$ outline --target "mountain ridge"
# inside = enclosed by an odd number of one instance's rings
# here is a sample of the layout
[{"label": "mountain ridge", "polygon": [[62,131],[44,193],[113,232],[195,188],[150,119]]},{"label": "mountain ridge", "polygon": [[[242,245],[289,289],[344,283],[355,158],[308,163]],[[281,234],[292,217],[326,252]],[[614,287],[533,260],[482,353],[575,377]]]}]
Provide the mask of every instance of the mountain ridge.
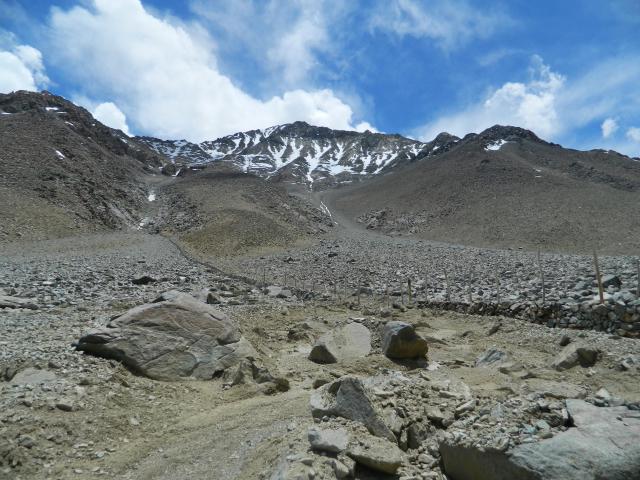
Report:
[{"label": "mountain ridge", "polygon": [[205,141],[198,144],[184,140],[162,140],[151,137],[136,137],[157,152],[166,156],[176,163],[197,164],[218,161],[229,163],[245,172],[268,178],[275,177],[296,183],[315,184],[330,184],[353,181],[357,177],[363,177],[375,175],[398,164],[405,163],[436,153],[439,149],[446,152],[459,138],[448,134],[442,135],[430,142],[423,142],[394,134],[337,130],[326,127],[317,127],[301,121],[262,129],[240,132],[211,141]]}]

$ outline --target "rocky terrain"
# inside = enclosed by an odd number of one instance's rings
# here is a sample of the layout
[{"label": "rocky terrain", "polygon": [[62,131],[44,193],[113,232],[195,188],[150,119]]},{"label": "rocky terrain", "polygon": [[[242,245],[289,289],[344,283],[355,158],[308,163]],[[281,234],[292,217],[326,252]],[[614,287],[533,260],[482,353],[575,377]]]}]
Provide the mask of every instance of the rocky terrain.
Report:
[{"label": "rocky terrain", "polygon": [[[361,303],[307,293],[273,283],[264,288],[185,257],[163,237],[140,234],[91,237],[14,245],[3,250],[3,296],[28,299],[30,305],[2,310],[2,350],[0,478],[208,478],[212,470],[221,478],[442,478],[448,469],[474,464],[473,454],[547,448],[545,442],[562,441],[570,456],[572,443],[565,440],[581,423],[576,408],[597,408],[606,419],[609,406],[625,434],[637,439],[639,353],[637,341],[590,331],[556,329],[502,317],[493,318],[420,308],[416,305],[389,309],[384,298],[362,296]],[[241,368],[214,380],[161,381],[134,374],[118,361],[85,355],[74,347],[86,334],[169,290],[183,291],[231,318],[260,360],[259,370]],[[565,461],[558,455],[536,466],[542,474],[530,478],[569,478],[545,474]],[[638,457],[631,446],[616,468],[633,468]],[[351,385],[358,394],[334,397],[334,385]],[[391,320],[414,326],[416,333],[405,337]],[[334,356],[323,360],[310,354],[320,346]],[[263,368],[272,379],[264,383],[253,374]],[[403,352],[423,354],[427,347],[427,357],[402,359]],[[451,450],[455,452],[457,467],[447,467]],[[448,478],[477,478],[460,471]],[[389,331],[406,339],[399,343],[391,337]],[[571,398],[584,399],[587,403],[569,404]],[[416,351],[410,344],[423,341]]]},{"label": "rocky terrain", "polygon": [[[352,479],[441,480],[510,479],[633,479],[640,470],[640,268],[634,245],[634,219],[625,202],[635,201],[639,178],[634,160],[604,152],[574,152],[546,142],[522,129],[499,127],[460,139],[440,135],[442,154],[425,144],[413,154],[414,141],[379,134],[327,131],[303,124],[232,136],[209,146],[223,160],[196,166],[199,145],[168,142],[147,149],[150,139],[131,139],[94,121],[88,113],[49,93],[1,96],[3,143],[1,192],[14,203],[3,203],[0,245],[0,479],[252,479],[273,480]],[[563,219],[560,198],[573,191],[593,215],[579,215],[553,237],[540,222],[534,235],[523,227],[509,229],[500,242],[492,235],[499,221],[482,230],[467,216],[449,194],[457,184],[477,203],[484,188],[513,204],[505,226],[535,198],[541,213],[553,203]],[[375,162],[358,187],[317,188],[337,157],[328,154],[311,170],[308,160],[254,172],[240,167],[247,155],[299,148],[303,139],[309,152],[331,145],[329,153],[350,141],[349,174],[360,175],[365,162],[357,149],[397,143],[397,157]],[[421,224],[428,202],[448,201],[456,213],[439,227]],[[554,190],[526,187],[541,174],[553,179]],[[597,269],[594,255],[561,251],[598,246]],[[449,242],[433,241],[448,228]],[[579,195],[588,189],[598,206]]]}]

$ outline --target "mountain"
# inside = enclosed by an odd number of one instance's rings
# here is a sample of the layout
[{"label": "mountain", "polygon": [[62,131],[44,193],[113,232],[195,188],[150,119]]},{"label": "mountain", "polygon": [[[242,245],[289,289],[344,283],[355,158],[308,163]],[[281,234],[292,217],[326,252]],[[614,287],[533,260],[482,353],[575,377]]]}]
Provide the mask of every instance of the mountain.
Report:
[{"label": "mountain", "polygon": [[359,178],[376,175],[394,166],[444,152],[450,149],[459,139],[447,134],[442,134],[433,141],[426,143],[395,135],[367,132],[344,131],[312,126],[302,121],[268,128],[239,133],[197,144],[182,140],[161,140],[150,137],[137,137],[141,141],[157,152],[166,156],[176,163],[197,164],[218,161],[232,165],[244,172],[249,172],[264,177],[290,182],[318,186],[352,181]]},{"label": "mountain", "polygon": [[150,173],[157,172],[167,160],[148,148],[144,144],[100,123],[86,110],[61,97],[45,92],[39,93],[20,91],[0,96],[0,164],[2,171],[0,178],[0,240],[59,237],[84,232],[136,226],[139,219],[137,210],[147,199],[147,190],[144,180]]},{"label": "mountain", "polygon": [[323,200],[335,214],[341,215],[348,221],[357,221],[369,229],[396,235],[414,235],[422,238],[473,245],[554,249],[589,252],[594,248],[604,251],[636,254],[640,235],[640,215],[636,212],[640,201],[640,162],[612,151],[595,150],[586,152],[567,149],[540,139],[533,132],[519,128],[496,125],[479,134],[469,134],[442,154],[424,157],[420,161],[404,165],[357,185],[343,187],[326,193]]}]

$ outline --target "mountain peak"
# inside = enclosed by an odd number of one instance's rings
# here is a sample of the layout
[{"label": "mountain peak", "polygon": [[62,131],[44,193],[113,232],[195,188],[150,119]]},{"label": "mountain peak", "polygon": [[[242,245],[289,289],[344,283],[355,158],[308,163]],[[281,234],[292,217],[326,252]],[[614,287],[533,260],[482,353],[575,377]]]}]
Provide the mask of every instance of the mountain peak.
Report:
[{"label": "mountain peak", "polygon": [[483,140],[494,142],[502,140],[507,141],[512,141],[520,139],[525,139],[542,143],[547,143],[538,137],[534,132],[520,127],[512,126],[495,125],[481,132],[477,137]]}]

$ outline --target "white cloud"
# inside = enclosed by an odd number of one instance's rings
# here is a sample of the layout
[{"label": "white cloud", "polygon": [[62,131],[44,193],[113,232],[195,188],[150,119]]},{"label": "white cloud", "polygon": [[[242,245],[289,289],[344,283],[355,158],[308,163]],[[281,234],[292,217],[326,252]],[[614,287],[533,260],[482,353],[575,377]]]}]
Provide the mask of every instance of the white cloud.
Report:
[{"label": "white cloud", "polygon": [[636,142],[640,143],[640,128],[636,127],[632,127],[627,130],[626,134],[627,138],[634,142]]},{"label": "white cloud", "polygon": [[612,118],[606,118],[601,125],[602,137],[606,139],[615,133],[618,129],[618,125],[616,120]]},{"label": "white cloud", "polygon": [[[611,138],[621,121],[634,119],[640,109],[640,97],[637,86],[640,82],[640,56],[614,57],[600,62],[585,71],[568,78],[550,69],[539,56],[534,56],[530,67],[531,77],[528,82],[508,82],[489,91],[484,98],[455,110],[451,111],[416,129],[413,134],[428,141],[443,130],[460,136],[472,132],[478,132],[495,124],[508,124],[530,129],[545,139],[566,142],[577,148],[595,148],[603,146],[602,138]],[[627,154],[637,154],[637,149],[630,148],[630,143],[605,142],[606,146]],[[583,127],[591,128],[600,125],[602,136],[592,137],[576,137],[576,133]],[[607,119],[601,124],[597,124],[603,117]]]},{"label": "white cloud", "polygon": [[[330,54],[340,50],[337,33],[347,12],[352,8],[349,2],[339,2],[328,0],[238,0],[234,1],[220,0],[191,0],[191,9],[216,32],[216,38],[225,50],[236,52],[240,50],[242,55],[247,55],[267,72],[269,77],[262,83],[285,85],[292,88],[299,88],[308,84],[320,65],[319,54]],[[251,27],[247,29],[247,19],[251,19]]]},{"label": "white cloud", "polygon": [[531,130],[544,137],[553,137],[561,128],[558,119],[557,96],[565,81],[563,76],[554,72],[542,62],[541,57],[534,56],[531,65],[531,78],[529,82],[508,82],[493,91],[482,101],[450,115],[446,115],[418,129],[417,133],[420,138],[431,140],[439,133],[445,131],[460,136],[473,132],[478,132],[496,124],[520,126]]},{"label": "white cloud", "polygon": [[40,51],[28,45],[14,45],[5,50],[0,50],[0,93],[6,93],[19,90],[37,91],[40,88],[45,88],[49,80],[46,75]]},{"label": "white cloud", "polygon": [[170,18],[159,18],[146,11],[139,0],[94,0],[91,8],[75,7],[69,10],[54,9],[51,18],[51,58],[84,88],[80,95],[111,98],[126,114],[129,121],[141,131],[166,138],[209,139],[235,132],[299,120],[340,129],[353,129],[353,109],[330,90],[290,90],[266,100],[254,98],[238,87],[217,69],[215,46],[198,25],[182,25]]},{"label": "white cloud", "polygon": [[98,104],[92,112],[93,116],[99,121],[112,128],[119,129],[128,136],[130,136],[129,128],[126,122],[126,116],[113,102],[108,102]]},{"label": "white cloud", "polygon": [[321,15],[316,15],[309,18],[302,18],[268,50],[267,56],[270,61],[282,68],[284,81],[288,84],[295,84],[304,80],[309,73],[318,63],[315,55],[315,51],[324,49],[329,43],[329,37]]},{"label": "white cloud", "polygon": [[417,38],[429,38],[435,41],[443,49],[448,50],[466,43],[475,38],[487,38],[497,31],[511,26],[514,22],[506,14],[494,11],[481,10],[473,7],[463,0],[434,0],[427,2],[416,0],[382,0],[378,5],[370,19],[370,27],[374,30],[380,30],[400,36],[411,36]]}]

